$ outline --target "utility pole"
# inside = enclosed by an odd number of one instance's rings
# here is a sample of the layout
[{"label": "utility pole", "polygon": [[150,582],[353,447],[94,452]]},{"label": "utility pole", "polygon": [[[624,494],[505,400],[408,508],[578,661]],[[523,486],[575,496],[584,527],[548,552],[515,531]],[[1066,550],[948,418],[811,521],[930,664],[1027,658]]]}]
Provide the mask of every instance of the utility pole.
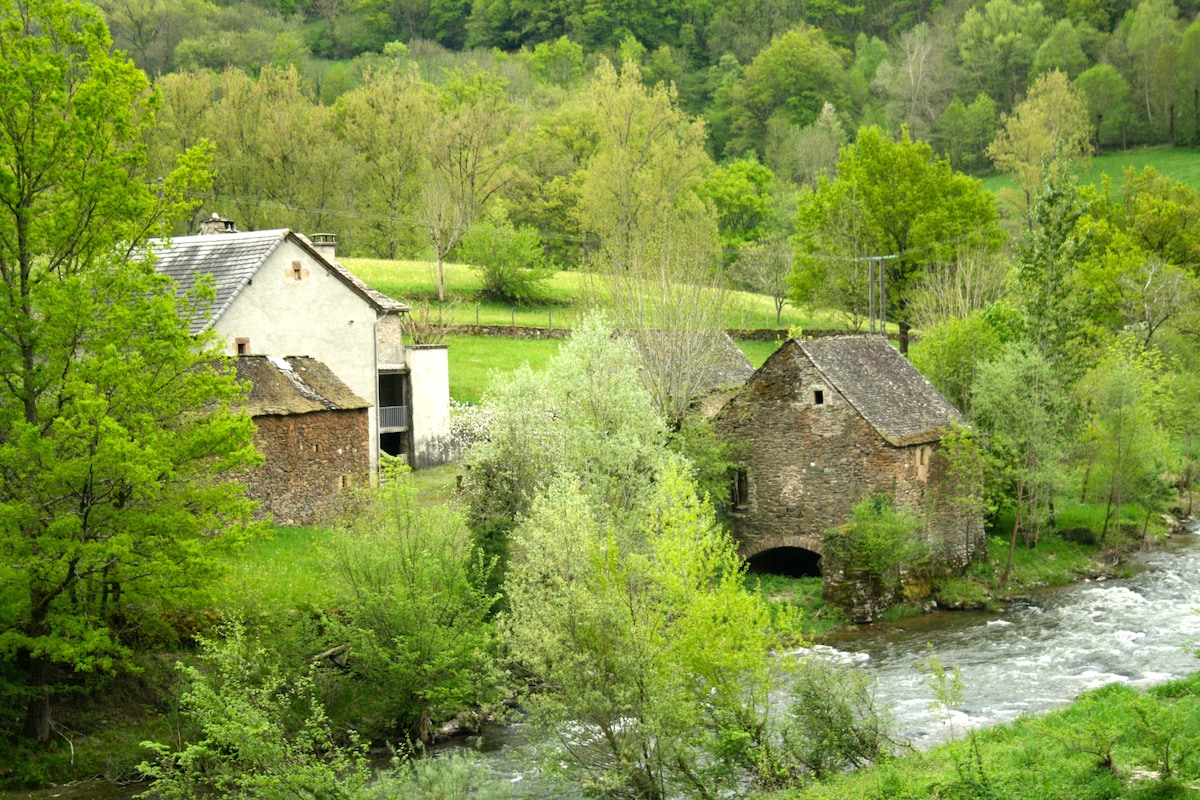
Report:
[{"label": "utility pole", "polygon": [[871,256],[853,260],[860,262],[866,261],[868,265],[868,299],[870,326],[870,333],[883,333],[886,337],[886,292],[883,261],[897,258],[896,253],[891,255]]}]

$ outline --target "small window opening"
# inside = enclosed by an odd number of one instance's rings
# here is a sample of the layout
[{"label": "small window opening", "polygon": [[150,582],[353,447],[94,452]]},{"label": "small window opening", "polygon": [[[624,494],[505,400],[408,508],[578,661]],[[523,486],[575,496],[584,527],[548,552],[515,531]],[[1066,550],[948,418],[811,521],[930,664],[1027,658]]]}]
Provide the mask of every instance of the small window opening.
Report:
[{"label": "small window opening", "polygon": [[824,405],[824,395],[823,390],[814,390],[813,396],[814,400],[814,405]]},{"label": "small window opening", "polygon": [[301,280],[302,266],[300,261],[292,261],[292,271],[294,279],[298,281]]},{"label": "small window opening", "polygon": [[319,453],[320,451],[320,444],[318,443],[313,443],[312,446],[312,452],[315,453]]},{"label": "small window opening", "polygon": [[238,338],[235,340],[236,354],[241,356],[250,354],[249,338]]},{"label": "small window opening", "polygon": [[745,467],[735,468],[731,490],[731,505],[735,510],[747,508],[749,500],[748,472]]}]

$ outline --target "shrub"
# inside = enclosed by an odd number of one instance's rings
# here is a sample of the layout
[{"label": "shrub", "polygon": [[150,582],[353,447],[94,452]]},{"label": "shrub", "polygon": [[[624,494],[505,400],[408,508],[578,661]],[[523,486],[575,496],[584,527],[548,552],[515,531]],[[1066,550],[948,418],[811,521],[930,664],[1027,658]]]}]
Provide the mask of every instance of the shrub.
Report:
[{"label": "shrub", "polygon": [[459,258],[480,268],[483,286],[481,292],[485,298],[519,305],[541,299],[544,293],[543,284],[554,272],[546,266],[544,251],[540,236],[534,228],[526,226],[515,227],[509,219],[504,208],[497,203],[485,219],[473,225],[466,231],[458,248]]}]

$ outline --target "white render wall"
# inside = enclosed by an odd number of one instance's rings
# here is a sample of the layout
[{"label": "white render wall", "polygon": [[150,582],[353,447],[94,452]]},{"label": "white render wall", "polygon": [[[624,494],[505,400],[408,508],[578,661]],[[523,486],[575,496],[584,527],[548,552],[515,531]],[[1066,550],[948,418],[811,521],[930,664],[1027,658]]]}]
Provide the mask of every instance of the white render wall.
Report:
[{"label": "white render wall", "polygon": [[449,432],[449,404],[448,349],[447,345],[408,345],[405,349],[405,358],[410,374],[411,400],[411,431],[414,468],[426,468],[445,463],[450,455],[445,438]]},{"label": "white render wall", "polygon": [[[236,342],[238,338],[248,338],[249,354],[277,356],[308,356],[323,362],[357,395],[372,404],[368,414],[369,424],[370,465],[373,474],[377,468],[379,453],[377,376],[374,326],[379,315],[368,302],[293,241],[285,239],[213,327],[224,338],[230,355],[237,355]],[[296,280],[293,262],[300,264],[300,279]]]}]

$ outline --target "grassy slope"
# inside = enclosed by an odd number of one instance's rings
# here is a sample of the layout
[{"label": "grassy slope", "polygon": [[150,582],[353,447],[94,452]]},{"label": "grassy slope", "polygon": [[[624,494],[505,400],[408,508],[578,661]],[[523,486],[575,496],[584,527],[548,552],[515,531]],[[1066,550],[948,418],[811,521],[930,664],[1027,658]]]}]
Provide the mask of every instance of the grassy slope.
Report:
[{"label": "grassy slope", "polygon": [[[1118,191],[1123,183],[1123,173],[1130,166],[1140,173],[1144,167],[1151,166],[1161,174],[1200,190],[1200,152],[1184,148],[1172,148],[1163,146],[1110,153],[1092,158],[1088,167],[1078,175],[1080,184],[1099,184],[1103,175],[1110,175],[1114,192]],[[985,177],[982,184],[990,191],[997,192],[1002,188],[1016,186],[1009,174]]]}]

